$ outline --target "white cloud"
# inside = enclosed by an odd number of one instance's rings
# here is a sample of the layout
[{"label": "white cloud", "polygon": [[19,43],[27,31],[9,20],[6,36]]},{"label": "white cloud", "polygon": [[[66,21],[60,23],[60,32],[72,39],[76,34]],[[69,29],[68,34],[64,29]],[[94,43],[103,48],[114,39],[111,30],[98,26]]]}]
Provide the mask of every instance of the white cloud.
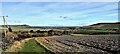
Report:
[{"label": "white cloud", "polygon": [[118,13],[111,13],[113,14],[104,15],[107,16],[118,16]]},{"label": "white cloud", "polygon": [[[6,10],[3,10],[10,13],[11,14],[15,14],[18,15],[16,14],[17,12],[19,16],[20,14],[25,15],[28,13],[31,14],[32,12],[32,14],[40,12],[46,10],[44,8],[40,7],[33,6],[28,3],[23,3],[19,4],[10,6],[6,6],[2,7],[6,9]],[[9,8],[7,9],[5,8]]]},{"label": "white cloud", "polygon": [[94,8],[86,10],[81,11],[81,12],[85,13],[98,12],[98,13],[101,12],[107,11],[111,10],[116,9],[118,8],[117,3],[111,3],[113,4],[108,4],[101,7]]}]

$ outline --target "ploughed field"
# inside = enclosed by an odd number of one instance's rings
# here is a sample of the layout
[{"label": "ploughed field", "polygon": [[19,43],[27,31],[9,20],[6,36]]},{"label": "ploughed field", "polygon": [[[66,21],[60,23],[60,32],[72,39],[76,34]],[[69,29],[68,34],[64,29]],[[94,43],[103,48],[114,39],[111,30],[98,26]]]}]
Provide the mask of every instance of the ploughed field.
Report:
[{"label": "ploughed field", "polygon": [[50,51],[57,52],[62,52],[60,53],[69,52],[75,52],[90,53],[104,53],[111,54],[115,54],[119,53],[120,49],[119,47],[119,43],[118,43],[120,40],[119,39],[120,35],[87,35],[89,36],[85,35],[87,36],[60,36],[56,37],[58,36],[48,37],[40,37],[36,38],[36,40],[44,45],[48,48],[52,50]]}]

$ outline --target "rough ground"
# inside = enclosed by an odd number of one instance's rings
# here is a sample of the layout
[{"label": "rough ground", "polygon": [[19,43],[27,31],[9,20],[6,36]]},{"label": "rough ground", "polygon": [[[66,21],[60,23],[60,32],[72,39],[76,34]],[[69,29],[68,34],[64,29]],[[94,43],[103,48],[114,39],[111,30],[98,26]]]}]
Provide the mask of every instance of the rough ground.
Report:
[{"label": "rough ground", "polygon": [[2,31],[0,29],[0,54],[2,53]]},{"label": "rough ground", "polygon": [[[97,52],[96,54],[100,53],[101,54],[105,53],[107,54],[111,54],[115,52],[118,52],[120,50],[118,46],[119,45],[118,42],[119,41],[118,39],[120,36],[114,35],[101,35],[103,36],[99,35],[94,35],[89,36],[56,36],[42,37],[34,37],[35,40],[46,48],[52,52],[56,52],[54,53],[61,52]],[[20,41],[15,41],[13,45],[6,51],[11,52],[17,52],[20,48],[21,50],[21,45],[22,45],[29,40],[33,38],[28,38]]]},{"label": "rough ground", "polygon": [[15,41],[12,45],[6,52],[16,52],[21,49],[21,47],[23,44],[33,38],[28,38],[20,41]]},{"label": "rough ground", "polygon": [[107,35],[106,37],[106,35],[100,36],[95,35],[93,36],[82,36],[68,37],[67,36],[65,37],[56,36],[48,37],[41,37],[35,38],[37,41],[49,49],[53,52],[95,52],[104,53],[111,54],[115,52],[115,53],[119,51],[119,49],[118,44],[119,46],[118,41],[119,41],[118,38],[119,36],[114,35],[112,36]]}]

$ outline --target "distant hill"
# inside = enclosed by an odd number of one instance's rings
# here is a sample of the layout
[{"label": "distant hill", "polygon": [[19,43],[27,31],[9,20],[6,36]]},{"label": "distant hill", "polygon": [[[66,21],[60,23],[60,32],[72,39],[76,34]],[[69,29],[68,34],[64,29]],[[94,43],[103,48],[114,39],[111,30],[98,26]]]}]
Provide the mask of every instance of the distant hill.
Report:
[{"label": "distant hill", "polygon": [[117,23],[99,23],[87,26],[83,26],[82,28],[86,28],[97,29],[119,29],[120,27],[120,22],[115,22]]},{"label": "distant hill", "polygon": [[[30,28],[30,26],[28,25],[8,25],[9,27],[14,28]],[[0,27],[4,27],[4,25],[0,25]],[[6,25],[5,25],[6,27],[8,26]]]},{"label": "distant hill", "polygon": [[[116,29],[120,28],[120,22],[115,22],[117,23],[99,23],[87,26],[81,26],[83,27],[77,26],[36,26],[22,25],[7,25],[10,26],[12,28],[68,28],[66,29],[71,28],[80,28],[78,27],[83,28],[97,29]],[[0,25],[0,27],[3,27],[3,25]]]},{"label": "distant hill", "polygon": [[[25,28],[23,29],[28,28],[37,28],[40,29],[38,28],[45,29],[64,29],[62,28],[66,29],[78,27],[79,26],[35,26],[23,25],[7,25],[14,29],[15,28],[19,28],[20,29]],[[0,27],[5,27],[2,25],[0,25]],[[6,25],[6,27],[7,27],[7,26]]]}]

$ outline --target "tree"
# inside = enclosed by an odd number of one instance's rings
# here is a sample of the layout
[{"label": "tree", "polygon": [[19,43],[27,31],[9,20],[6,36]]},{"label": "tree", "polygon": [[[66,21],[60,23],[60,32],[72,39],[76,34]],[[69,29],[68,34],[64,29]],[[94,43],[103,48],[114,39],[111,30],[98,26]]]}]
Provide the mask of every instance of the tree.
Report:
[{"label": "tree", "polygon": [[35,31],[38,33],[40,33],[40,30]]},{"label": "tree", "polygon": [[35,31],[31,30],[30,29],[30,33],[33,33]]},{"label": "tree", "polygon": [[52,36],[54,35],[54,30],[49,30],[48,33],[51,37]]}]

